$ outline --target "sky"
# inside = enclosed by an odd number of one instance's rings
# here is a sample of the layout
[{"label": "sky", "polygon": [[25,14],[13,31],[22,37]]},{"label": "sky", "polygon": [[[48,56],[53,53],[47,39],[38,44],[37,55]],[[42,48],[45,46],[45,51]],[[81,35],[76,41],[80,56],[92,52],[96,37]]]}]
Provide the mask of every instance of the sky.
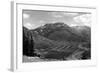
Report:
[{"label": "sky", "polygon": [[67,12],[61,11],[49,11],[35,10],[23,10],[23,26],[24,26],[30,29],[34,29],[40,26],[42,26],[46,24],[47,23],[51,23],[62,22],[70,26],[85,26],[83,25],[88,26],[90,27],[91,23],[91,13],[79,12],[71,12],[65,11]]}]

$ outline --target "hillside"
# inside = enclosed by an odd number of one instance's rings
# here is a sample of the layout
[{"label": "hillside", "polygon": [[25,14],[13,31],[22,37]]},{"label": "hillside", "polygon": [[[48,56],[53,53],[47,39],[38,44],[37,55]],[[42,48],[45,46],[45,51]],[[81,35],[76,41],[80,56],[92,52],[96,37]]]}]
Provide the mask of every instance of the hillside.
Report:
[{"label": "hillside", "polygon": [[[82,59],[83,56],[81,55],[85,55],[84,58],[85,59],[90,58],[90,54],[88,54],[89,51],[90,53],[90,29],[86,27],[84,27],[84,30],[82,26],[81,29],[77,29],[77,27],[70,27],[66,24],[62,23],[57,23],[51,24],[52,23],[48,24],[47,24],[43,26],[37,28],[33,30],[29,30],[24,27],[23,26],[24,36],[23,34],[24,39],[23,44],[27,43],[26,47],[23,48],[24,51],[27,47],[27,51],[26,52],[30,50],[32,55],[30,56],[34,55],[32,56],[37,56],[42,59],[55,59],[62,60],[77,59]],[[29,41],[25,41],[26,38]],[[24,55],[28,56],[27,54]],[[87,58],[86,53],[88,56]],[[87,38],[88,35],[88,40]],[[74,54],[74,59],[73,57]],[[32,47],[29,47],[30,46]]]},{"label": "hillside", "polygon": [[85,26],[82,26],[70,27],[66,24],[60,22],[58,23],[53,23],[55,24],[52,23],[46,24],[43,26],[33,30],[31,31],[37,31],[39,35],[43,36],[49,39],[59,41],[73,41],[84,42],[88,40],[89,40],[90,36],[90,28]]}]

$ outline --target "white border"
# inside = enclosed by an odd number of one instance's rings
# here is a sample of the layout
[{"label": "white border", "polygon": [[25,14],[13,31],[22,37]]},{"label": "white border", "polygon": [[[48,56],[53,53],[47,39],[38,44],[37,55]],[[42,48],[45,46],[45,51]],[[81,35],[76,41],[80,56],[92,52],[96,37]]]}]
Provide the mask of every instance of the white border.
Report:
[{"label": "white border", "polygon": [[[13,58],[12,63],[12,68],[15,72],[16,70],[19,71],[29,70],[27,71],[33,70],[48,69],[63,68],[70,67],[74,67],[87,66],[96,65],[97,61],[96,63],[96,56],[97,58],[95,44],[96,44],[95,40],[94,39],[92,39],[96,37],[92,34],[96,32],[95,27],[97,27],[93,24],[96,24],[96,10],[95,8],[87,7],[89,8],[84,7],[80,7],[64,6],[60,6],[44,5],[39,5],[27,3],[21,3],[15,2],[13,3],[14,9],[12,10],[14,10],[13,14],[14,13],[13,32],[14,30],[13,35],[13,39],[14,37],[13,42],[14,42],[13,47],[14,50],[12,51],[13,53],[12,52],[13,57],[11,58]],[[91,60],[84,60],[78,61],[80,60],[72,61],[65,61],[49,62],[40,62],[26,63],[22,63],[22,11],[23,9],[36,10],[40,10],[55,11],[64,11],[79,12],[91,12],[92,14],[92,23],[91,28],[92,26],[91,31],[92,35],[90,36],[92,36],[91,39],[92,46],[91,51],[91,56],[92,54]]]}]

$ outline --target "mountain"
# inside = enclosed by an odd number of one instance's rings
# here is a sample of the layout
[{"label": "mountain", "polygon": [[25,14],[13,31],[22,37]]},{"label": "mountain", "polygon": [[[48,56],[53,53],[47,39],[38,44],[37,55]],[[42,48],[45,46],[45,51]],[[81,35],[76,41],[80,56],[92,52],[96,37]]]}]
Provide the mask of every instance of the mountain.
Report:
[{"label": "mountain", "polygon": [[[90,48],[90,28],[85,26],[83,27],[84,26],[79,26],[71,27],[66,24],[59,22],[57,23],[53,23],[45,24],[45,25],[32,30],[26,29],[28,28],[23,27],[23,49],[24,55],[31,56],[39,56],[40,58],[57,59],[64,59],[69,56],[73,54],[73,53],[76,54],[76,52],[79,52],[79,56],[80,55],[85,52],[87,48]],[[86,52],[85,56],[87,54]],[[85,50],[84,48],[85,46]],[[88,52],[90,52],[89,50]],[[80,50],[81,49],[83,50]],[[76,51],[77,50],[79,51]],[[89,56],[90,58],[90,55]],[[86,59],[86,56],[85,57]]]},{"label": "mountain", "polygon": [[91,41],[91,28],[87,26],[73,26],[72,29],[74,32],[80,36],[87,41]]},{"label": "mountain", "polygon": [[[88,39],[86,38],[88,35],[90,38],[89,34],[90,36],[90,31],[86,31],[89,29],[87,27],[84,26],[84,27],[84,30],[83,30],[82,31],[83,28],[82,26],[82,29],[81,28],[81,25],[80,28],[79,30],[76,28],[79,28],[79,27],[74,27],[70,27],[66,24],[60,22],[58,23],[53,23],[45,24],[45,25],[34,30],[32,30],[38,32],[38,34],[52,40],[59,41],[73,41],[84,42]],[[80,30],[81,29],[81,31],[83,32],[80,32]],[[82,36],[87,36],[85,37]],[[87,28],[86,30],[85,28],[86,28]]]}]

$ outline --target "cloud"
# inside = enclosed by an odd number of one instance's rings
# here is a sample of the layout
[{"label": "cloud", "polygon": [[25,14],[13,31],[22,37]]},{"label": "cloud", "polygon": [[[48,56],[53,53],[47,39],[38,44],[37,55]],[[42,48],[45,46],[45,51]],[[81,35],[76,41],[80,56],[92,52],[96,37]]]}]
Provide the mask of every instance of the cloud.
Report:
[{"label": "cloud", "polygon": [[64,16],[60,15],[54,15],[55,18],[62,18]]},{"label": "cloud", "polygon": [[27,23],[23,25],[25,26],[25,27],[29,29],[32,29],[33,26],[31,25],[33,24]]},{"label": "cloud", "polygon": [[74,26],[78,26],[80,24],[69,24],[69,26],[73,27]]},{"label": "cloud", "polygon": [[75,16],[79,15],[79,13],[75,13],[67,12],[63,12],[65,13],[61,13],[65,16]]},{"label": "cloud", "polygon": [[62,12],[51,12],[50,16],[51,15],[53,17],[58,18],[62,18],[64,16],[60,13]]},{"label": "cloud", "polygon": [[29,29],[34,29],[42,25],[35,24],[27,23],[23,25],[25,26],[25,27]]},{"label": "cloud", "polygon": [[39,23],[45,23],[45,21],[44,20],[40,20]]},{"label": "cloud", "polygon": [[74,21],[79,24],[82,25],[90,26],[91,24],[91,14],[84,14],[76,17],[74,17]]},{"label": "cloud", "polygon": [[41,20],[39,21],[38,22],[38,26],[42,26],[45,25],[46,21],[42,20]]},{"label": "cloud", "polygon": [[29,14],[25,14],[24,12],[23,17],[24,19],[25,17],[25,19],[30,17],[30,15]]},{"label": "cloud", "polygon": [[53,12],[52,11],[51,16],[57,18],[61,18],[66,16],[69,17],[73,17],[79,15],[79,13],[75,13],[67,12]]}]

